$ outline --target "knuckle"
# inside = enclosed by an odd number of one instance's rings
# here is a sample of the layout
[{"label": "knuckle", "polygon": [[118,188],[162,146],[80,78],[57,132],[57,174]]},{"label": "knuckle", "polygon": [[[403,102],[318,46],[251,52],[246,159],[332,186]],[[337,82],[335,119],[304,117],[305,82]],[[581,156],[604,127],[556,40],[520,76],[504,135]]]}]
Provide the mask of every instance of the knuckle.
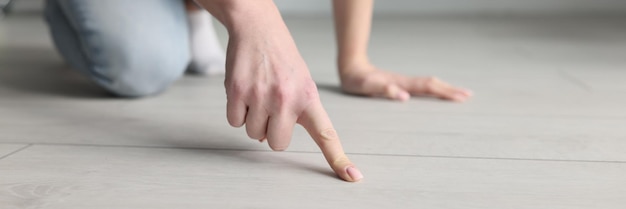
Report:
[{"label": "knuckle", "polygon": [[351,164],[351,162],[345,154],[343,154],[331,160],[331,164],[334,166],[337,166]]},{"label": "knuckle", "polygon": [[226,90],[227,96],[235,98],[239,98],[239,97],[243,96],[245,87],[243,84],[236,82],[231,82],[229,83],[225,83]]},{"label": "knuckle", "polygon": [[331,128],[329,128],[320,132],[320,137],[323,141],[328,142],[339,141],[339,138],[337,133],[335,129]]},{"label": "knuckle", "polygon": [[244,125],[243,124],[243,123],[240,122],[236,119],[234,119],[228,118],[229,125],[231,125],[233,127],[238,128]]},{"label": "knuckle", "polygon": [[418,84],[417,89],[422,89],[422,91],[427,92],[425,93],[431,92],[434,90],[440,81],[437,77],[429,76],[431,77],[427,77],[422,80],[421,85],[420,82],[415,82]]},{"label": "knuckle", "polygon": [[262,87],[258,85],[251,89],[251,95],[250,95],[252,99],[256,101],[260,101],[264,96],[266,94],[266,90]]},{"label": "knuckle", "polygon": [[260,85],[256,85],[251,89],[251,93],[254,95],[259,95],[263,94],[263,89]]},{"label": "knuckle", "polygon": [[440,82],[439,78],[432,76],[428,77],[427,77],[424,82],[426,86],[431,86],[436,84]]},{"label": "knuckle", "polygon": [[317,87],[314,82],[311,82],[307,84],[306,83],[303,89],[303,95],[305,100],[310,101],[315,100],[319,98],[319,93],[318,95]]},{"label": "knuckle", "polygon": [[272,90],[275,101],[279,104],[283,104],[287,103],[291,100],[293,96],[290,90],[292,90],[290,88],[285,85],[274,85],[273,87],[272,85]]},{"label": "knuckle", "polygon": [[247,129],[247,134],[249,137],[249,138],[253,139],[260,140],[265,138],[265,135],[261,133],[257,133],[254,131],[250,129]]},{"label": "knuckle", "polygon": [[390,95],[394,93],[396,93],[397,89],[398,90],[396,86],[394,85],[390,85],[392,84],[385,86],[385,92]]}]

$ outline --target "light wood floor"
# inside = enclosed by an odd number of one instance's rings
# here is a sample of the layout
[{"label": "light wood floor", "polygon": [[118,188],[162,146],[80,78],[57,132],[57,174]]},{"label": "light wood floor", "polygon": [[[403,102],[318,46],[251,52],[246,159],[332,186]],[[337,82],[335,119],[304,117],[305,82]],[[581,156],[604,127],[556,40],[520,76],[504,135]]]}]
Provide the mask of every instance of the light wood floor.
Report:
[{"label": "light wood floor", "polygon": [[626,208],[626,18],[615,17],[595,18],[536,17],[519,18],[380,18],[375,21],[370,54],[374,63],[384,68],[413,75],[436,75],[442,79],[474,90],[476,97],[463,105],[431,99],[414,99],[405,103],[343,95],[337,91],[338,81],[334,67],[334,39],[330,20],[322,18],[287,18],[288,23],[320,89],[322,100],[338,130],[347,153],[363,172],[365,179],[359,183],[345,183],[333,175],[312,140],[298,126],[289,150],[279,153],[271,152],[266,144],[247,139],[244,129],[229,128],[225,118],[225,99],[221,77],[184,77],[161,96],[136,100],[126,100],[103,97],[103,91],[66,67],[53,49],[41,18],[33,14],[13,16],[0,21],[0,209],[25,208],[315,208],[463,208],[529,208],[564,209],[587,208]]}]

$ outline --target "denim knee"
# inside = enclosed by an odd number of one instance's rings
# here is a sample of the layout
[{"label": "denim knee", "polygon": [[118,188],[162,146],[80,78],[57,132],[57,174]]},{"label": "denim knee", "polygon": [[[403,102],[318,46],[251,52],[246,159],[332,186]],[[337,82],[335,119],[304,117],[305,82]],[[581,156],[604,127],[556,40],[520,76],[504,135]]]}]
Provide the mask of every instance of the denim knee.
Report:
[{"label": "denim knee", "polygon": [[190,60],[190,53],[185,9],[182,1],[162,0],[154,0],[137,2],[120,0],[95,1],[70,1],[48,0],[46,10],[46,17],[53,36],[54,43],[68,63],[94,80],[98,84],[117,95],[127,97],[139,97],[153,95],[162,91],[183,74]]},{"label": "denim knee", "polygon": [[111,63],[117,63],[108,66],[118,68],[103,70],[109,72],[104,85],[107,89],[118,96],[127,97],[141,97],[154,95],[163,91],[183,74],[189,62],[187,47],[183,50],[170,49],[165,46],[154,45],[153,43],[150,50],[133,50],[120,53],[127,55],[116,58],[119,60],[109,60]]}]

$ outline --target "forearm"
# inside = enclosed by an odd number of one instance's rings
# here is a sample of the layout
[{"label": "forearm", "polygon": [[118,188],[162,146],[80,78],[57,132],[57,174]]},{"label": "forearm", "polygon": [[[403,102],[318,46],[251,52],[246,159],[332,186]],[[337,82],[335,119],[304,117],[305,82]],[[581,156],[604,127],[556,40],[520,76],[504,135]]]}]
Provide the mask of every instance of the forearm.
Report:
[{"label": "forearm", "polygon": [[226,27],[231,37],[246,34],[257,34],[261,32],[266,32],[270,31],[277,32],[284,32],[288,33],[288,31],[277,8],[272,0],[197,0],[195,1],[207,10]]},{"label": "forearm", "polygon": [[371,23],[373,8],[373,0],[333,0],[333,5],[335,25],[336,36],[338,48],[338,66],[341,74],[342,72],[352,68],[350,66],[366,63],[368,63],[367,49],[371,27]]}]

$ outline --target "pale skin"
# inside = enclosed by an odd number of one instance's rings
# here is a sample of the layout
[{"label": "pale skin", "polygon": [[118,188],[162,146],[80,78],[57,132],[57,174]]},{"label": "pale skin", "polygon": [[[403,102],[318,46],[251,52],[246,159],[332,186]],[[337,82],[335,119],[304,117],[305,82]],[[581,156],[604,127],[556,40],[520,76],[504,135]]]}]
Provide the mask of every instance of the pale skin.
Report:
[{"label": "pale skin", "polygon": [[[272,150],[279,151],[285,150],[289,145],[295,124],[302,125],[320,148],[329,165],[338,176],[345,181],[354,182],[361,180],[363,176],[345,154],[336,131],[322,104],[315,84],[310,75],[307,65],[299,53],[295,43],[277,8],[271,0],[197,0],[200,4],[225,26],[229,34],[229,40],[227,51],[225,87],[227,96],[227,119],[231,126],[240,127],[245,125],[248,136],[253,139],[267,141]],[[367,56],[367,46],[371,21],[373,0],[334,0],[334,7],[339,53],[338,64],[343,90],[348,93],[372,96],[379,96],[402,101],[409,99],[410,95],[427,95],[455,101],[464,101],[472,94],[467,90],[456,88],[436,79],[419,77],[408,77],[380,70],[369,63]]]},{"label": "pale skin", "polygon": [[372,18],[373,4],[373,0],[334,0],[333,4],[335,21],[336,35],[338,43],[338,66],[342,89],[347,93],[377,97],[382,97],[394,100],[405,101],[409,99],[411,95],[416,96],[426,96],[435,97],[451,101],[462,102],[468,99],[473,93],[469,90],[452,86],[434,77],[414,77],[406,76],[382,70],[371,64],[367,55],[367,51]]}]

